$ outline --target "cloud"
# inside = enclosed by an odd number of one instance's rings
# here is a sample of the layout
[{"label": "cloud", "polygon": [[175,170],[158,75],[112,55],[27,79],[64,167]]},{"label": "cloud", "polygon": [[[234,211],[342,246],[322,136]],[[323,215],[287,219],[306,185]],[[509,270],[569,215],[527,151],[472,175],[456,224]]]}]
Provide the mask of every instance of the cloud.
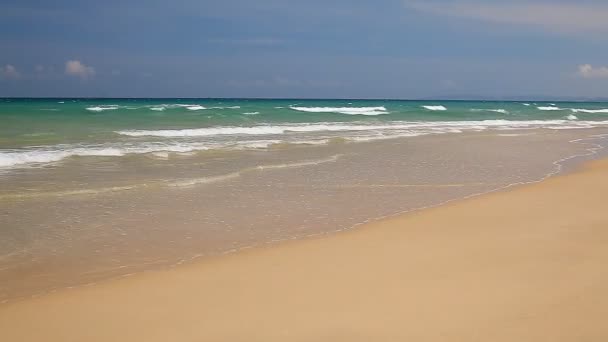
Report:
[{"label": "cloud", "polygon": [[593,67],[592,65],[588,64],[583,64],[585,65],[580,65],[578,68],[578,73],[581,77],[586,78],[608,78],[608,67],[604,66],[598,67]]},{"label": "cloud", "polygon": [[68,60],[65,65],[65,72],[67,75],[79,77],[84,80],[93,77],[95,74],[95,70],[93,67],[87,66],[77,60]]},{"label": "cloud", "polygon": [[536,1],[517,1],[501,2],[463,1],[459,0],[447,2],[441,2],[430,0],[404,0],[405,6],[420,11],[440,15],[485,21],[496,23],[533,26],[542,28],[551,32],[570,33],[599,32],[608,32],[608,5],[584,3],[575,4],[542,2]]},{"label": "cloud", "polygon": [[13,65],[8,64],[3,67],[0,67],[0,76],[7,79],[19,79],[21,78],[21,74],[19,72]]}]

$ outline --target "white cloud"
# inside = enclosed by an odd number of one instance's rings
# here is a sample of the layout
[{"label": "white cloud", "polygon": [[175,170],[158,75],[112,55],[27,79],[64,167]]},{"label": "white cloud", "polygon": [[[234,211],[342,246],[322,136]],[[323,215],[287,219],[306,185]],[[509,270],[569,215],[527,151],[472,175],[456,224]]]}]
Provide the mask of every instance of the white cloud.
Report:
[{"label": "white cloud", "polygon": [[0,67],[0,76],[4,78],[11,79],[17,79],[21,78],[21,74],[19,72],[13,65],[8,64],[3,67]]},{"label": "white cloud", "polygon": [[608,67],[604,66],[598,67],[593,67],[592,65],[588,64],[583,64],[585,65],[580,65],[578,68],[578,73],[581,77],[586,78],[608,78]]},{"label": "white cloud", "polygon": [[65,73],[68,75],[79,77],[82,79],[88,79],[95,75],[95,70],[93,67],[87,66],[77,60],[68,60],[65,65]]},{"label": "white cloud", "polygon": [[595,5],[586,3],[573,4],[532,1],[507,1],[490,3],[481,1],[466,1],[459,0],[448,2],[440,2],[429,0],[404,0],[405,6],[413,9],[438,15],[457,17],[497,23],[523,25],[540,27],[548,31],[565,33],[584,32],[608,32],[608,5]]}]

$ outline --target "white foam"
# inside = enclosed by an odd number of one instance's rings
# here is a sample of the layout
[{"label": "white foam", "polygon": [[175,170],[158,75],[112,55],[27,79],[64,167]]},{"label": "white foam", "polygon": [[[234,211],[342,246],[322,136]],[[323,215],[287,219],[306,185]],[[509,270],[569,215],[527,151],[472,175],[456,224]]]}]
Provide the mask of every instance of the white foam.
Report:
[{"label": "white foam", "polygon": [[258,112],[246,112],[241,114],[245,115],[257,115],[261,113]]},{"label": "white foam", "polygon": [[107,106],[101,106],[87,107],[86,110],[96,112],[100,112],[110,110],[115,110],[119,108],[119,106],[115,105],[109,105]]},{"label": "white foam", "polygon": [[530,104],[528,103],[521,103],[525,106],[530,106]]},{"label": "white foam", "polygon": [[440,105],[423,105],[422,107],[428,110],[435,111],[445,111],[448,109],[444,106]]},{"label": "white foam", "polygon": [[509,112],[507,110],[503,109],[471,109],[471,111],[478,112],[487,111],[491,112],[495,112],[504,114],[508,114]]},{"label": "white foam", "polygon": [[575,115],[571,114],[566,117],[568,120],[576,120],[579,118]]},{"label": "white foam", "polygon": [[[298,123],[279,125],[268,124],[244,127],[235,126],[186,129],[140,130],[117,131],[121,135],[135,137],[159,137],[164,139],[153,141],[145,139],[104,144],[74,145],[65,144],[17,149],[8,149],[0,150],[0,167],[17,167],[25,165],[50,163],[74,156],[99,156],[113,157],[134,154],[156,153],[157,157],[165,156],[165,153],[193,153],[197,151],[213,149],[263,149],[275,144],[285,143],[292,144],[307,144],[328,143],[334,138],[342,138],[355,141],[366,141],[433,134],[438,134],[493,130],[502,131],[532,129],[581,129],[597,127],[608,127],[608,121],[586,121],[578,120],[573,116],[558,120],[520,120],[436,121],[413,122],[409,121],[396,121],[388,123],[368,122],[340,122]],[[257,139],[249,136],[264,138]]]},{"label": "white foam", "polygon": [[[7,168],[25,166],[35,164],[44,164],[56,162],[72,157],[88,157],[92,156],[103,157],[119,157],[131,154],[149,154],[154,157],[163,158],[168,158],[170,152],[182,155],[193,154],[197,152],[214,149],[242,150],[267,148],[271,145],[283,142],[282,140],[268,139],[266,140],[255,140],[215,142],[211,141],[203,142],[187,142],[171,143],[147,142],[135,144],[125,143],[117,143],[106,145],[99,144],[95,145],[72,145],[64,144],[23,149],[0,150],[0,168]],[[307,141],[296,141],[298,145]]]},{"label": "white foam", "polygon": [[[520,121],[510,120],[481,120],[479,121],[438,121],[416,122],[398,121],[382,124],[355,122],[351,123],[345,122],[325,122],[312,124],[308,123],[281,125],[263,125],[243,127],[239,126],[215,127],[193,129],[159,130],[133,130],[117,131],[118,134],[136,137],[150,136],[171,138],[182,137],[197,137],[231,135],[277,135],[293,133],[338,132],[358,131],[363,132],[377,131],[382,132],[401,131],[405,130],[428,133],[454,130],[514,129],[523,128],[554,128],[567,123],[571,125],[569,120],[524,120]],[[608,121],[578,121],[577,125],[587,127],[603,126],[608,125]]]},{"label": "white foam", "polygon": [[205,177],[190,179],[169,183],[166,185],[177,187],[183,187],[196,185],[203,184],[207,184],[225,181],[232,179],[237,178],[241,176],[241,172],[236,172],[223,175]]},{"label": "white foam", "polygon": [[353,115],[377,115],[388,114],[386,108],[381,106],[379,107],[305,107],[291,106],[290,109],[298,111],[318,113],[335,113]]},{"label": "white foam", "polygon": [[570,110],[574,112],[575,113],[608,113],[608,109],[578,109],[574,108]]},{"label": "white foam", "polygon": [[177,187],[181,187],[222,182],[241,177],[244,174],[252,172],[261,171],[303,167],[310,166],[314,166],[337,161],[343,155],[334,155],[327,158],[314,160],[309,160],[290,163],[277,164],[261,165],[244,169],[238,171],[220,175],[189,179],[182,180],[169,183],[166,185]]},{"label": "white foam", "polygon": [[209,107],[212,109],[239,109],[242,107],[238,106],[227,106],[225,107],[220,106],[216,107]]},{"label": "white foam", "polygon": [[563,110],[563,109],[558,107],[552,106],[540,106],[536,108],[543,111],[556,111]]},{"label": "white foam", "polygon": [[191,106],[185,106],[186,109],[193,111],[202,110],[207,109],[203,106],[198,105],[195,105]]},{"label": "white foam", "polygon": [[197,104],[156,104],[158,105],[153,105],[143,106],[145,107],[155,111],[163,111],[169,109],[181,108],[185,108],[189,110],[202,110],[207,108]]},{"label": "white foam", "polygon": [[0,151],[0,167],[10,167],[29,164],[38,164],[51,163],[75,156],[87,156],[110,157],[123,156],[129,154],[140,154],[160,152],[187,152],[199,150],[205,150],[209,148],[198,144],[177,144],[173,145],[159,144],[149,144],[151,145],[133,146],[110,146],[96,145],[79,147],[67,145],[59,145],[27,150],[8,150]]}]

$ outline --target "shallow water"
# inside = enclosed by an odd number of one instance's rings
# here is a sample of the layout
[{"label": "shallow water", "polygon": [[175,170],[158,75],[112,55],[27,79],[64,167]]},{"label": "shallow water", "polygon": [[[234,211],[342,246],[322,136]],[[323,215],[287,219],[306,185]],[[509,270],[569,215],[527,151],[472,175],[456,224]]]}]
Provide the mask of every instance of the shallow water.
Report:
[{"label": "shallow water", "polygon": [[[410,102],[363,102],[354,104],[335,102],[306,103],[288,113],[281,123],[232,124],[224,120],[220,126],[181,116],[207,110],[176,106],[154,111],[164,102],[137,103],[141,111],[129,117],[127,105],[117,100],[90,100],[73,104],[60,120],[46,126],[12,124],[11,130],[3,126],[0,152],[9,162],[21,161],[0,169],[0,301],[25,297],[65,287],[76,286],[151,269],[167,267],[201,257],[279,241],[347,229],[367,221],[521,183],[536,181],[549,175],[575,167],[580,161],[605,154],[595,150],[605,139],[575,140],[607,133],[597,112],[586,121],[527,117],[517,123],[496,117],[513,114],[522,103],[443,103],[445,110],[422,108],[433,104]],[[286,100],[249,104],[239,103],[219,111],[252,110],[289,106],[291,102]],[[173,119],[141,119],[157,111],[174,115]],[[144,132],[156,135],[123,135],[115,131]],[[203,144],[215,144],[213,149],[189,148]],[[119,102],[118,108],[87,110],[94,107],[111,108],[111,102]],[[530,113],[561,111],[529,109]],[[602,104],[585,104],[586,108],[599,108]],[[43,105],[35,100],[28,110]],[[195,133],[180,137],[185,128]],[[322,132],[314,121],[325,122]],[[291,130],[276,131],[273,127],[287,127]],[[214,107],[208,101],[196,106]],[[385,119],[352,119],[360,116]],[[444,113],[428,115],[420,110]],[[419,121],[403,121],[406,115]],[[174,152],[176,145],[189,147]],[[116,116],[95,117],[110,112]],[[477,115],[492,116],[480,121]],[[487,108],[482,115],[475,108]],[[160,148],[144,151],[143,146]],[[104,153],[88,153],[94,148]],[[569,159],[580,154],[590,156]]]},{"label": "shallow water", "polygon": [[570,143],[581,131],[538,131],[524,135],[475,133],[405,138],[375,142],[286,148],[267,152],[246,152],[191,156],[187,162],[178,157],[177,161],[152,159],[88,160],[57,169],[34,169],[17,174],[4,175],[0,216],[0,298],[5,299],[27,296],[57,288],[82,284],[153,268],[170,266],[202,256],[227,252],[246,247],[345,229],[369,220],[501,188],[511,184],[538,180],[557,171],[554,161],[570,156],[587,153],[591,145]]}]

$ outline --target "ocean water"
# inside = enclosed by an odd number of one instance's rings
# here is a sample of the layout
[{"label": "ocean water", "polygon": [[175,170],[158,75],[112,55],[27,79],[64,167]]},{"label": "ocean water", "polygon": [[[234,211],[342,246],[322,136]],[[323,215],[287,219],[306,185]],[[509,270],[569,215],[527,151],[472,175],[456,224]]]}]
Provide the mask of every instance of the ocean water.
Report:
[{"label": "ocean water", "polygon": [[161,100],[127,99],[5,99],[0,101],[0,166],[1,170],[56,162],[75,156],[118,156],[154,153],[184,153],[209,150],[264,149],[280,143],[303,144],[323,144],[334,138],[362,141],[397,137],[494,129],[498,130],[544,128],[556,129],[602,127],[608,125],[608,103],[555,103],[435,101],[431,102],[408,101],[314,100],[196,100],[165,99]]},{"label": "ocean water", "polygon": [[170,267],[187,261],[274,242],[349,229],[364,222],[544,178],[575,167],[579,162],[604,155],[605,136],[608,132],[608,103],[353,100],[141,99],[1,99],[0,104],[0,302],[159,268]]}]

